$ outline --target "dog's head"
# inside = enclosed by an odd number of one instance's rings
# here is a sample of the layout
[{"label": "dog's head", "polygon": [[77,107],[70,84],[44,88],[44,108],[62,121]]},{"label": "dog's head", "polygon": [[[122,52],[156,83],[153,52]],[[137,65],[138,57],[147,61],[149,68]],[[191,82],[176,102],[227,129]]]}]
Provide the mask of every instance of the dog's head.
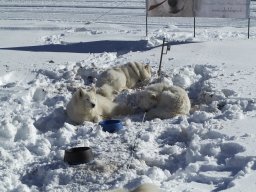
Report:
[{"label": "dog's head", "polygon": [[158,95],[155,93],[151,91],[145,90],[144,90],[140,92],[139,91],[138,100],[139,98],[138,102],[138,106],[141,110],[146,111],[147,111],[157,106],[158,102]]},{"label": "dog's head", "polygon": [[147,65],[144,65],[144,68],[146,72],[147,73],[146,78],[150,78],[151,76],[152,69],[150,65],[149,64],[145,64]]},{"label": "dog's head", "polygon": [[144,65],[143,63],[142,70],[140,72],[140,78],[138,83],[141,83],[142,85],[147,83],[151,78],[152,74],[150,73],[152,73],[152,69],[150,65],[148,64]]},{"label": "dog's head", "polygon": [[94,87],[88,90],[85,90],[81,88],[78,89],[75,96],[76,97],[75,99],[76,101],[80,106],[81,107],[85,110],[91,110],[95,108],[97,103],[96,92],[95,88]]},{"label": "dog's head", "polygon": [[168,4],[170,9],[170,13],[176,14],[177,13],[178,13],[183,10],[185,6],[185,1],[187,0],[168,0]]}]

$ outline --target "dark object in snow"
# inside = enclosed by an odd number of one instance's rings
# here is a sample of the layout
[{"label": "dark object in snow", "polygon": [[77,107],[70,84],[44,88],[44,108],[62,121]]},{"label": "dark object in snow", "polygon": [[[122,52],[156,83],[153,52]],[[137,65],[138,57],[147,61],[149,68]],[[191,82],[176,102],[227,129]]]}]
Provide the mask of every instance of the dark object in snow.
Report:
[{"label": "dark object in snow", "polygon": [[80,164],[87,163],[91,162],[94,158],[93,159],[93,154],[91,148],[87,147],[75,147],[77,148],[73,148],[65,150],[64,161],[68,163],[70,165],[76,165]]},{"label": "dark object in snow", "polygon": [[90,84],[92,84],[94,81],[94,77],[93,76],[89,76],[88,75],[87,80],[89,83]]},{"label": "dark object in snow", "polygon": [[50,60],[49,63],[56,63],[52,60]]},{"label": "dark object in snow", "polygon": [[220,110],[222,110],[226,105],[226,103],[225,102],[221,102],[217,104],[217,108]]},{"label": "dark object in snow", "polygon": [[111,133],[113,133],[117,132],[123,128],[122,122],[119,120],[104,120],[100,122],[99,125],[103,127],[103,131]]}]

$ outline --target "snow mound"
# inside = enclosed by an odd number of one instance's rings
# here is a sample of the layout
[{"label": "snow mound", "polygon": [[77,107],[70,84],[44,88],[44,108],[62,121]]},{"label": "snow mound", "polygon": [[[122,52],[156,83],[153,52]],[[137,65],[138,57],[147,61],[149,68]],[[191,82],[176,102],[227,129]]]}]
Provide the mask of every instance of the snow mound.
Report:
[{"label": "snow mound", "polygon": [[[213,66],[203,65],[187,66],[173,69],[165,75],[165,79],[173,84],[185,88],[189,94],[193,104],[190,115],[164,120],[157,119],[150,121],[142,122],[142,114],[135,115],[124,119],[124,130],[118,133],[112,134],[103,131],[99,125],[87,121],[82,125],[78,126],[71,124],[65,113],[65,107],[70,98],[75,87],[90,85],[90,80],[97,80],[98,74],[105,69],[105,66],[95,65],[90,58],[86,61],[82,61],[60,65],[51,71],[45,70],[35,71],[37,77],[18,94],[12,94],[6,104],[1,104],[2,112],[0,131],[1,142],[0,153],[2,161],[0,166],[4,167],[1,172],[1,186],[5,186],[3,191],[19,189],[26,191],[30,189],[34,191],[56,190],[67,191],[81,190],[88,191],[100,191],[123,186],[130,188],[146,182],[154,182],[166,190],[173,186],[170,181],[181,180],[188,182],[209,185],[208,188],[223,189],[233,186],[236,179],[235,175],[241,174],[245,169],[248,173],[254,167],[247,167],[253,158],[238,155],[246,150],[242,143],[235,142],[234,138],[220,132],[223,121],[244,118],[245,114],[256,110],[256,105],[253,100],[235,99],[235,92],[227,89],[218,90],[211,81],[218,76],[220,70]],[[88,146],[92,148],[96,160],[89,164],[70,166],[63,162],[64,149],[78,146]],[[105,53],[95,59],[102,62],[109,61],[108,65],[119,65],[115,55]],[[9,109],[9,105],[16,105],[16,109]],[[124,98],[132,92],[123,92]],[[8,171],[8,175],[2,174]],[[157,76],[152,78],[157,80]]]}]

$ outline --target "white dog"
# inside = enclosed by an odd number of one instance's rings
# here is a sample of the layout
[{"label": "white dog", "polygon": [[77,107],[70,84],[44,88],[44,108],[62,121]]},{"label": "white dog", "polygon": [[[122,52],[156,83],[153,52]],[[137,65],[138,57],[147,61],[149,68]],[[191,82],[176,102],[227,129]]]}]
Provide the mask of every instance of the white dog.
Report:
[{"label": "white dog", "polygon": [[91,88],[90,90],[85,90],[81,88],[79,88],[73,95],[70,101],[67,105],[66,110],[69,117],[72,121],[78,124],[82,124],[85,121],[99,122],[100,120],[113,117],[114,116],[121,115],[125,115],[131,112],[130,108],[127,107],[129,106],[124,106],[114,102],[101,95],[97,94],[95,88]]},{"label": "white dog", "polygon": [[98,86],[99,88],[97,92],[98,93],[111,99],[113,99],[115,95],[116,94],[121,91],[125,89],[133,88],[139,86],[140,86],[144,83],[150,80],[151,76],[151,66],[140,63],[134,62],[130,62],[126,64],[121,66],[112,68],[105,71],[100,75],[96,84],[97,88]]},{"label": "white dog", "polygon": [[175,86],[168,85],[167,83],[161,82],[163,83],[158,83],[150,85],[146,89],[141,91],[138,95],[139,95],[138,100],[138,107],[144,111],[147,111],[146,118],[150,120],[150,119],[157,118],[165,119],[173,117],[177,115],[182,115],[189,114],[190,108],[191,108],[191,104],[188,95],[185,90],[179,87]]},{"label": "white dog", "polygon": [[[152,184],[147,183],[149,184],[143,184],[135,189],[129,192],[159,192],[160,192],[159,186],[158,188],[156,185]],[[108,191],[111,192],[128,192],[130,191],[123,189],[116,189],[118,190]]]},{"label": "white dog", "polygon": [[194,0],[149,0],[148,7],[148,11],[149,16],[161,16],[180,17],[193,17],[194,15],[193,11],[194,7]]}]

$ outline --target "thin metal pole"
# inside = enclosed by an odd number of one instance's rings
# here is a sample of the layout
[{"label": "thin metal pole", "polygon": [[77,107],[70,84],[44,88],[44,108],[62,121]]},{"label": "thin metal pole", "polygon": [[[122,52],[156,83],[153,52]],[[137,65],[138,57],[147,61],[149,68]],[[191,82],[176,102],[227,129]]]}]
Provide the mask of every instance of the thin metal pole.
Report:
[{"label": "thin metal pole", "polygon": [[145,11],[146,9],[146,38],[148,35],[148,0],[146,0],[146,6],[145,4],[146,8]]},{"label": "thin metal pole", "polygon": [[194,38],[195,36],[195,24],[196,20],[194,16]]},{"label": "thin metal pole", "polygon": [[247,0],[248,6],[247,7],[248,11],[247,9],[248,13],[248,40],[250,37],[250,21],[251,9],[250,8],[251,0]]},{"label": "thin metal pole", "polygon": [[165,44],[165,38],[163,38],[162,50],[161,51],[160,62],[158,72],[158,76],[160,76],[162,63],[163,52]]},{"label": "thin metal pole", "polygon": [[148,35],[148,17],[146,13],[146,38]]},{"label": "thin metal pole", "polygon": [[250,37],[250,16],[248,19],[248,40]]}]

